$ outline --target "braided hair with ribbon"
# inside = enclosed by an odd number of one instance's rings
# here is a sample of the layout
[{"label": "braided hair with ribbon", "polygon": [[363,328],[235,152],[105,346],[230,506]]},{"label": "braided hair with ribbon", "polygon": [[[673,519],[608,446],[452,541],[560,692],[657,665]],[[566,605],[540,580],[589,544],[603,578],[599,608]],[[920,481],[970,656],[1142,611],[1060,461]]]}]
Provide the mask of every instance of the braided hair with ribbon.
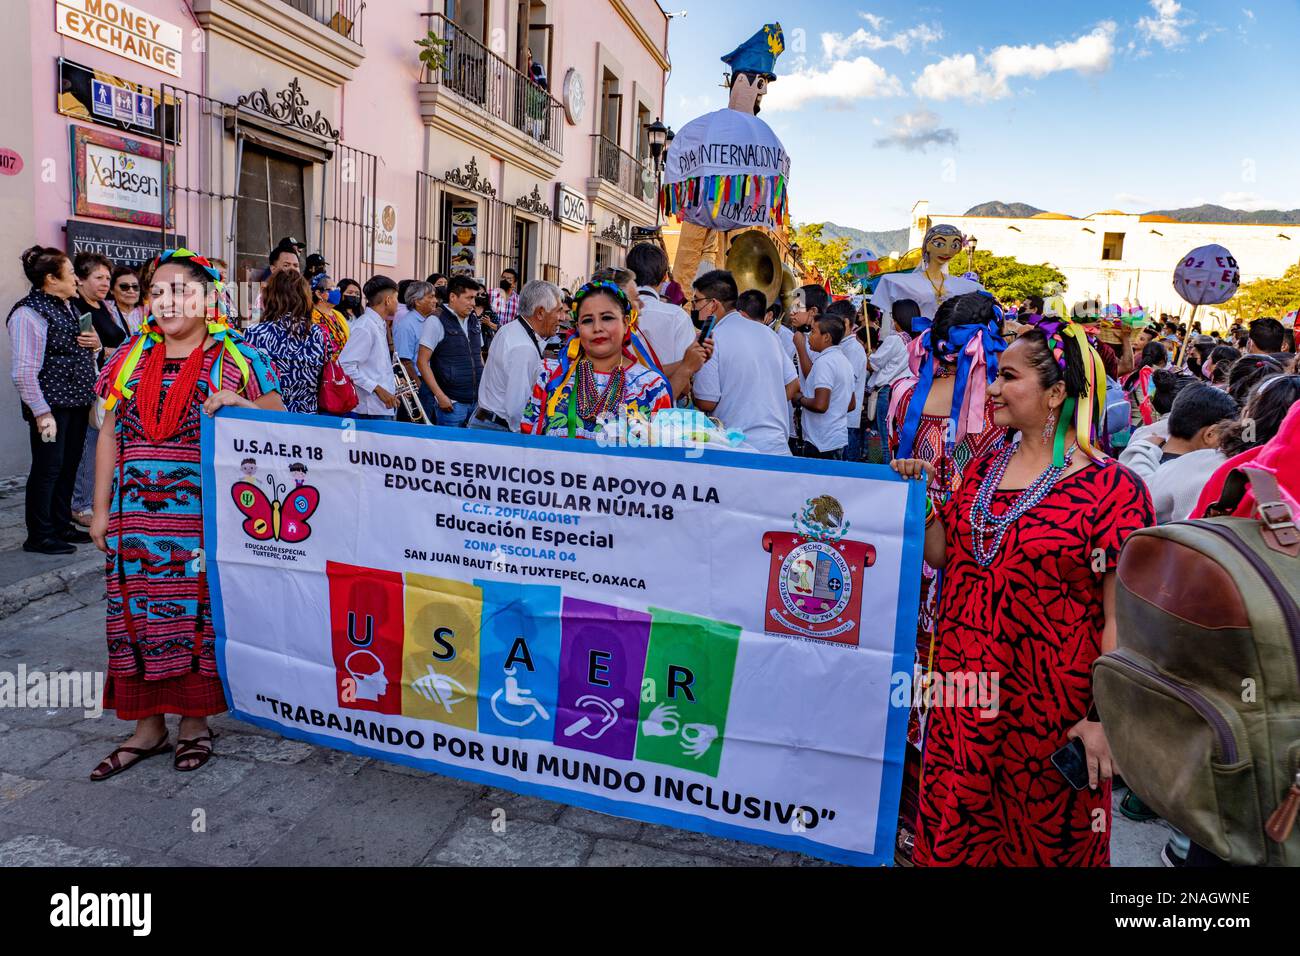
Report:
[{"label": "braided hair with ribbon", "polygon": [[[945,444],[950,451],[969,433],[979,434],[983,429],[987,385],[997,376],[999,354],[1007,346],[999,326],[1003,316],[992,297],[983,291],[952,297],[939,306],[933,321],[923,316],[913,320],[913,338],[909,344],[909,364],[915,384],[905,419],[900,428],[897,458],[911,458],[927,396],[940,369],[956,365],[949,427],[946,431]],[[907,380],[895,384],[891,421],[900,398],[907,390]]]},{"label": "braided hair with ribbon", "polygon": [[1064,382],[1066,394],[1055,428],[1053,440],[1053,465],[1058,468],[1065,467],[1065,441],[1068,430],[1074,426],[1078,448],[1094,461],[1105,460],[1106,454],[1099,449],[1100,433],[1103,428],[1107,386],[1105,369],[1101,356],[1090,340],[1087,327],[1062,317],[1031,317],[1027,323],[1032,327],[1019,336],[1046,350],[1044,360],[1036,363],[1043,386],[1048,389],[1058,381]]}]

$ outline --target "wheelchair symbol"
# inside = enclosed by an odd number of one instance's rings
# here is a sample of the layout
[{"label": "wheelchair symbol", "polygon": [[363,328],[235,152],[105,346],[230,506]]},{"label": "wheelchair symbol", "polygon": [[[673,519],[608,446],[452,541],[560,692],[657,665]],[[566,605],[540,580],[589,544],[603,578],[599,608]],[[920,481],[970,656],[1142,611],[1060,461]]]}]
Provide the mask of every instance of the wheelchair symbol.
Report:
[{"label": "wheelchair symbol", "polygon": [[[504,687],[496,690],[491,697],[490,705],[495,716],[505,724],[518,727],[527,726],[537,719],[549,720],[549,715],[540,701],[533,697],[531,691],[520,687],[515,674],[515,667],[510,667],[506,672]],[[503,714],[498,705],[504,694],[505,704],[529,708],[527,714],[521,719],[513,719]]]}]

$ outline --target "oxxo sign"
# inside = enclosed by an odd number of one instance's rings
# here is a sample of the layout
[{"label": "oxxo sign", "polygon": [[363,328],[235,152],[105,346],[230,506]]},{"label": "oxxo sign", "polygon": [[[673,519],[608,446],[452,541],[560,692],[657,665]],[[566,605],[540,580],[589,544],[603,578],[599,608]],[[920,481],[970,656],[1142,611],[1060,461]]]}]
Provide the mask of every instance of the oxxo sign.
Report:
[{"label": "oxxo sign", "polygon": [[574,230],[582,230],[586,228],[588,217],[588,202],[586,196],[568,187],[562,183],[557,183],[556,190],[555,214],[557,220],[561,225]]},{"label": "oxxo sign", "polygon": [[56,32],[98,48],[178,77],[182,75],[182,53],[183,32],[180,27],[117,0],[56,0]]}]

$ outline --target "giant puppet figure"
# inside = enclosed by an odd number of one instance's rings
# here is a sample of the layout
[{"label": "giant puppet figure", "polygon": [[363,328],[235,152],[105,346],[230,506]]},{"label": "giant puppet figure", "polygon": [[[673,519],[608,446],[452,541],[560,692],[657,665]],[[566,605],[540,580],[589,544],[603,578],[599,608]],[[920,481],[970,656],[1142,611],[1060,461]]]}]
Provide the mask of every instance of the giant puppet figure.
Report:
[{"label": "giant puppet figure", "polygon": [[728,107],[690,120],[675,136],[667,154],[663,189],[660,198],[662,212],[683,222],[673,267],[674,278],[689,289],[705,253],[719,266],[727,246],[727,231],[757,227],[775,229],[787,221],[789,158],[774,131],[756,115],[769,83],[775,81],[774,62],[784,48],[780,23],[766,25],[722,60],[731,69],[727,81],[730,92]]},{"label": "giant puppet figure", "polygon": [[882,311],[881,336],[887,335],[893,329],[892,308],[894,302],[909,299],[916,302],[922,316],[933,320],[939,305],[947,299],[970,292],[983,290],[982,284],[974,279],[949,275],[949,263],[965,245],[965,237],[956,227],[948,224],[938,224],[930,227],[924,235],[920,265],[913,272],[898,272],[883,276],[871,297],[871,303]]}]

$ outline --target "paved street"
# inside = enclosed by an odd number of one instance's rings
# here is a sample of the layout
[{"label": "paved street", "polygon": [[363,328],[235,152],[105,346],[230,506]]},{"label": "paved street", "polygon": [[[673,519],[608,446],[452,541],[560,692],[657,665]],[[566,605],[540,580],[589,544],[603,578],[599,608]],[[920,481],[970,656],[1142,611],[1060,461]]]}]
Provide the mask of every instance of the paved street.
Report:
[{"label": "paved street", "polygon": [[[168,758],[155,758],[108,781],[92,784],[87,774],[130,729],[111,715],[87,720],[80,710],[0,709],[0,865],[430,865],[627,866],[826,865],[806,856],[617,818],[287,740],[226,717],[215,718],[217,756],[198,773],[177,773]],[[98,671],[104,666],[102,565],[89,545],[65,560],[21,553],[22,490],[0,483],[0,616],[0,670]],[[1115,865],[1159,865],[1158,853],[1169,833],[1163,824],[1136,825],[1115,814]],[[493,811],[504,809],[504,832],[493,831]]]}]

